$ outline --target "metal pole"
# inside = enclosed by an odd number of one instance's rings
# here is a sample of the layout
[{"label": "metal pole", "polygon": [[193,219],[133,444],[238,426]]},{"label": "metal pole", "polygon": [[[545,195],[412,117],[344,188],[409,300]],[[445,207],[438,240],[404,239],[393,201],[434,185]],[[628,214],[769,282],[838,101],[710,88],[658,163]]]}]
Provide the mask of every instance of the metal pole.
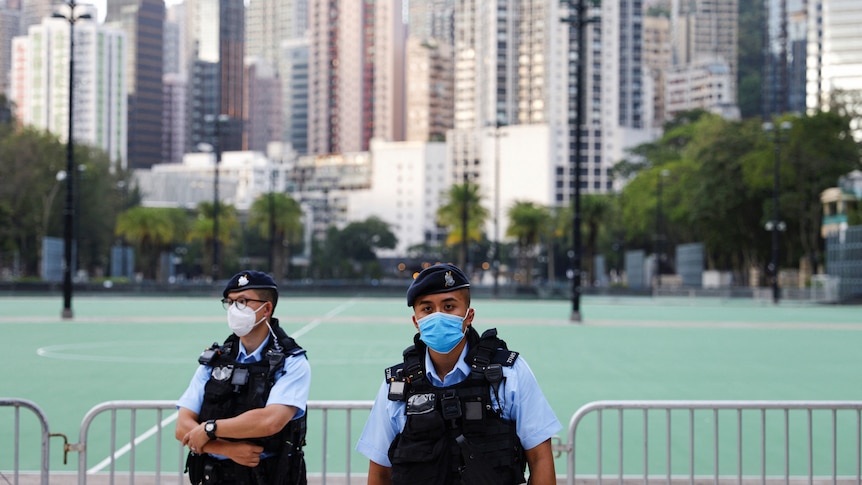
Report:
[{"label": "metal pole", "polygon": [[779,169],[780,149],[780,139],[779,128],[776,126],[774,145],[774,172],[773,205],[772,246],[772,262],[773,276],[772,285],[773,303],[778,304],[780,297],[780,292],[778,280],[779,242],[779,214],[778,199],[780,184],[780,173]]},{"label": "metal pole", "polygon": [[661,226],[662,210],[661,203],[663,183],[661,171],[658,176],[657,195],[655,239],[655,284],[656,292],[661,288],[661,267],[662,241]]},{"label": "metal pole", "polygon": [[467,167],[465,164],[463,176],[463,184],[464,190],[463,194],[462,215],[462,232],[461,251],[462,255],[461,260],[461,266],[464,271],[468,272],[467,263],[468,265],[468,225],[469,183],[468,178]]},{"label": "metal pole", "polygon": [[216,282],[219,278],[219,165],[221,157],[220,128],[220,123],[217,116],[215,122],[215,138],[214,136],[215,151],[214,186],[213,217],[213,242],[212,279]]},{"label": "metal pole", "polygon": [[69,61],[69,88],[68,92],[69,98],[66,174],[66,191],[64,215],[64,255],[63,278],[63,309],[61,315],[63,319],[71,319],[75,316],[71,306],[72,296],[72,248],[74,217],[74,179],[75,175],[74,166],[73,120],[74,100],[74,30],[76,1],[72,0],[66,4],[70,9],[68,17],[64,17],[70,24]]},{"label": "metal pole", "polygon": [[500,138],[502,134],[500,130],[501,124],[498,122],[495,127],[494,135],[495,139],[495,188],[494,213],[495,229],[494,242],[493,277],[493,298],[499,297],[499,282],[500,264],[499,247],[500,231],[499,227],[500,223]]},{"label": "metal pole", "polygon": [[[574,195],[572,276],[572,311],[570,320],[579,323],[582,319],[580,307],[581,285],[581,265],[582,249],[581,226],[582,222],[581,211],[581,156],[583,141],[582,127],[586,117],[586,77],[587,33],[586,26],[591,20],[586,18],[586,0],[577,0],[575,19],[570,17],[562,19],[568,23],[577,25],[578,44],[577,49],[577,72],[576,77],[577,91],[575,117],[571,124],[574,129],[574,147],[573,151],[574,163]],[[566,1],[565,4],[571,7],[573,1]]]},{"label": "metal pole", "polygon": [[276,171],[272,169],[271,176],[271,189],[269,195],[269,229],[270,233],[269,250],[269,265],[270,271],[276,275],[280,275],[280,272],[275,272],[274,269],[275,234],[275,216],[274,199],[275,183]]}]

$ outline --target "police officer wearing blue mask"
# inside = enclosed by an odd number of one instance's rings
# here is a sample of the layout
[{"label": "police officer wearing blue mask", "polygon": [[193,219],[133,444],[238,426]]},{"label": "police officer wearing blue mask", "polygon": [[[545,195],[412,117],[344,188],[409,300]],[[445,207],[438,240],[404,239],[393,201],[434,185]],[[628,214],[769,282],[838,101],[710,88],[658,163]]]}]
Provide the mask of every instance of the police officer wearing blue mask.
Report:
[{"label": "police officer wearing blue mask", "polygon": [[280,326],[273,313],[278,301],[278,288],[274,280],[264,272],[246,270],[237,274],[229,280],[224,290],[222,303],[227,312],[227,324],[232,333],[222,345],[215,343],[201,354],[198,367],[187,389],[177,402],[178,415],[175,437],[190,449],[185,468],[192,484],[281,485],[305,485],[306,471],[302,447],[305,441],[306,419],[305,413],[310,384],[310,368],[304,351]]},{"label": "police officer wearing blue mask", "polygon": [[529,484],[548,485],[557,483],[550,438],[562,429],[527,363],[490,329],[480,336],[472,326],[475,313],[470,306],[470,282],[456,265],[438,264],[426,268],[417,275],[407,291],[407,305],[413,308],[413,323],[418,332],[414,338],[414,345],[405,350],[403,362],[386,369],[384,379],[356,449],[370,459],[368,484],[503,485],[525,483],[525,469],[529,467]]}]

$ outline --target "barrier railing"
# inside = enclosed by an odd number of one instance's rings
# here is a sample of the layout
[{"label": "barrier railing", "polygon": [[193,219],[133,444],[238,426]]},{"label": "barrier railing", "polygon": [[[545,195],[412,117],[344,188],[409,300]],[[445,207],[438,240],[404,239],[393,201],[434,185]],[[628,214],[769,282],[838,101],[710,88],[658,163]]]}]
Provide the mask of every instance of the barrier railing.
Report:
[{"label": "barrier railing", "polygon": [[28,409],[34,413],[40,424],[41,431],[40,448],[40,483],[43,485],[48,485],[49,481],[49,440],[50,436],[47,418],[42,410],[36,404],[31,401],[23,399],[7,398],[0,398],[0,407],[9,407],[13,408],[13,414],[14,418],[13,422],[12,451],[13,485],[19,485],[20,455],[20,431],[21,417],[20,412],[21,408]]},{"label": "barrier railing", "polygon": [[[555,440],[554,451],[566,455],[566,480],[569,485],[588,482],[600,485],[610,477],[619,483],[662,481],[667,484],[742,483],[800,482],[862,485],[862,402],[838,401],[599,401],[583,405],[570,419],[565,443]],[[99,477],[98,483],[114,483],[118,476],[126,483],[184,484],[185,449],[174,439],[172,422],[176,419],[175,401],[109,401],[93,407],[82,420],[78,443],[64,444],[65,453],[78,452],[77,483],[86,485],[88,478]],[[310,436],[320,437],[320,473],[313,481],[326,484],[328,477],[350,484],[354,439],[352,435],[354,411],[368,411],[373,401],[309,401]],[[0,407],[13,407],[14,417],[13,485],[19,485],[21,421],[20,408],[27,408],[35,414],[41,426],[40,484],[49,484],[49,439],[60,434],[50,434],[47,419],[41,409],[29,400],[0,398]],[[330,441],[331,427],[344,431],[344,467],[331,466],[330,457],[336,453]],[[94,452],[93,434],[109,449],[108,457],[88,469],[88,455]],[[344,411],[344,426],[329,424],[332,411]],[[117,435],[127,429],[129,438],[118,446]],[[146,473],[136,471],[138,461],[145,462]],[[176,470],[163,464],[176,457]],[[108,413],[108,425],[96,418]],[[318,453],[306,446],[307,455]],[[141,422],[146,430],[138,432]],[[142,416],[151,411],[155,416]]]},{"label": "barrier railing", "polygon": [[[567,484],[589,477],[602,485],[606,469],[616,467],[615,473],[610,473],[618,482],[636,480],[646,484],[650,481],[705,483],[756,481],[760,483],[797,481],[862,484],[862,402],[834,401],[600,401],[584,405],[572,417],[568,428],[567,465]],[[591,475],[578,474],[576,460],[591,454],[595,462]],[[584,440],[578,434],[580,428],[587,426],[589,416],[596,418],[589,424],[596,443],[583,445]],[[616,435],[609,445],[604,440],[615,431]],[[766,420],[778,414],[778,422]],[[610,420],[605,419],[606,412],[612,415]]]}]

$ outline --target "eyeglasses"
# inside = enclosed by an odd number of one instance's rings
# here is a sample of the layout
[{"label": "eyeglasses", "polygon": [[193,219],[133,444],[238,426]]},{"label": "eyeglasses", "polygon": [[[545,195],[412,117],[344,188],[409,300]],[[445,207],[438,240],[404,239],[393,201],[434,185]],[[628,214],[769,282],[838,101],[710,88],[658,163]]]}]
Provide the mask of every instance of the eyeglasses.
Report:
[{"label": "eyeglasses", "polygon": [[256,302],[266,303],[266,300],[253,299],[241,297],[236,299],[226,298],[222,299],[221,301],[225,310],[226,310],[232,305],[230,304],[235,304],[238,309],[241,310],[245,309],[247,307],[248,303],[253,301]]}]

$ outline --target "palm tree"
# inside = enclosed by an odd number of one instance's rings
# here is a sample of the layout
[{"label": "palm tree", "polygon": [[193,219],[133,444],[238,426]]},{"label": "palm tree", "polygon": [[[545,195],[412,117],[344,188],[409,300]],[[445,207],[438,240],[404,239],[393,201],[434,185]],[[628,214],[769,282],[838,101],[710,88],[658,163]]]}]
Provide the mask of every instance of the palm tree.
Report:
[{"label": "palm tree", "polygon": [[115,235],[120,236],[138,248],[141,257],[137,264],[146,279],[160,281],[162,276],[159,258],[162,252],[170,249],[171,245],[182,240],[187,228],[187,220],[185,212],[181,209],[165,208],[152,208],[136,206],[118,215],[115,231]]},{"label": "palm tree", "polygon": [[303,235],[302,210],[298,202],[287,194],[281,193],[270,193],[259,196],[253,203],[249,211],[249,226],[257,229],[261,237],[271,242],[270,269],[276,281],[282,280],[286,273],[286,262],[290,260],[290,245],[300,243]]},{"label": "palm tree", "polygon": [[532,285],[532,275],[533,261],[538,252],[537,248],[541,235],[546,232],[551,219],[550,213],[546,207],[538,205],[532,202],[522,201],[516,201],[514,205],[509,209],[508,214],[510,221],[505,235],[516,238],[518,249],[519,271],[521,275],[519,281],[524,285],[528,286]]},{"label": "palm tree", "polygon": [[438,224],[449,229],[446,245],[450,248],[460,243],[461,247],[459,262],[460,267],[466,267],[467,261],[467,246],[470,241],[479,242],[483,238],[482,230],[489,216],[489,211],[480,204],[481,198],[478,184],[465,183],[451,186],[445,197],[445,202],[437,211]]},{"label": "palm tree", "polygon": [[[187,241],[192,242],[198,241],[203,247],[203,268],[207,261],[212,261],[213,257],[214,209],[214,204],[210,202],[201,202],[197,209],[197,216],[188,234]],[[222,260],[225,254],[236,246],[236,241],[240,240],[240,226],[236,208],[232,205],[219,203],[219,220],[218,224],[219,230],[218,238],[220,249],[218,265],[222,266]]]},{"label": "palm tree", "polygon": [[611,212],[613,208],[613,203],[610,195],[604,194],[587,194],[582,197],[581,210],[582,220],[586,230],[586,239],[584,260],[590,282],[594,282],[599,275],[595,274],[594,262],[596,254],[598,254],[598,239],[603,227],[608,226],[608,216]]}]

